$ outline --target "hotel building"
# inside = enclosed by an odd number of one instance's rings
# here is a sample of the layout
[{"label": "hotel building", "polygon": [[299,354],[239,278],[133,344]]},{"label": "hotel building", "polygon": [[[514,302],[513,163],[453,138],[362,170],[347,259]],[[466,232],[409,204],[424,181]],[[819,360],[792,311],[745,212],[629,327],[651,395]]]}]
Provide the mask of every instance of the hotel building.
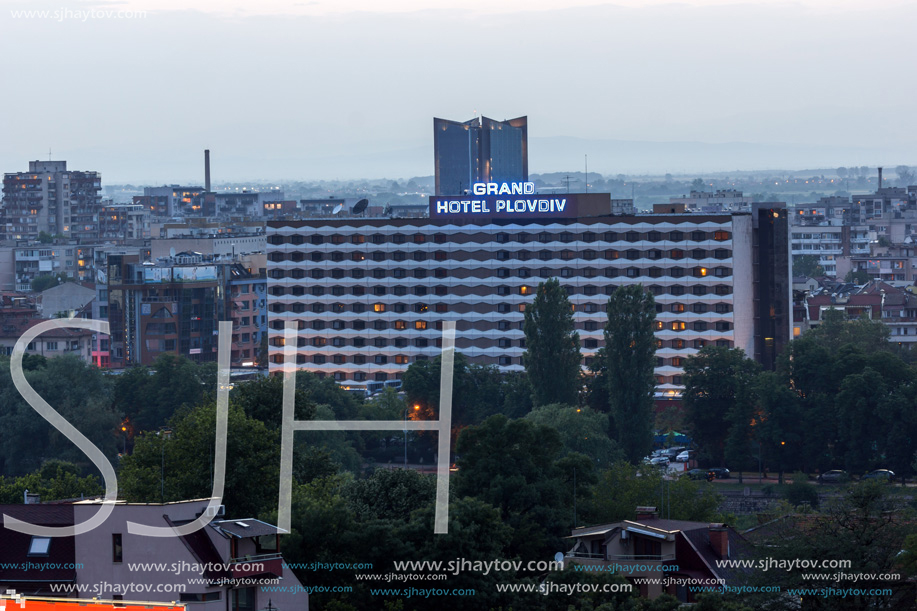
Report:
[{"label": "hotel building", "polygon": [[448,206],[449,198],[431,197],[430,219],[322,219],[268,222],[268,299],[270,368],[279,372],[283,361],[283,327],[289,321],[298,325],[297,365],[343,383],[377,386],[398,380],[411,363],[439,355],[442,321],[456,321],[456,347],[474,363],[497,366],[504,371],[521,370],[526,341],[522,329],[524,307],[531,302],[539,282],[556,276],[569,293],[586,367],[602,346],[608,296],[619,286],[639,283],[654,295],[657,306],[657,397],[677,396],[683,387],[683,361],[706,345],[739,347],[771,368],[780,349],[790,339],[791,292],[786,210],[782,204],[755,204],[749,213],[710,215],[659,215],[611,216],[609,194],[573,194],[561,196],[519,196],[541,202],[546,211],[496,211],[497,197],[480,197],[478,206]]}]

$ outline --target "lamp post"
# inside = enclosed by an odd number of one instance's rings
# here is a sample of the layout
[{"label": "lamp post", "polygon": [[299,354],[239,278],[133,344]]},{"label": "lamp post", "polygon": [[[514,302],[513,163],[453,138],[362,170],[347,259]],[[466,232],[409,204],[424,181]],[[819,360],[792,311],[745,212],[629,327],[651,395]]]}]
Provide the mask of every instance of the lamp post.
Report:
[{"label": "lamp post", "polygon": [[164,453],[165,441],[170,438],[172,431],[169,427],[161,427],[157,434],[161,436],[160,446],[161,444],[161,503],[164,503]]},{"label": "lamp post", "polygon": [[[410,408],[405,408],[404,413],[404,468],[407,469],[407,424],[407,415]],[[415,411],[419,411],[420,407],[420,404],[416,404],[412,407]]]}]

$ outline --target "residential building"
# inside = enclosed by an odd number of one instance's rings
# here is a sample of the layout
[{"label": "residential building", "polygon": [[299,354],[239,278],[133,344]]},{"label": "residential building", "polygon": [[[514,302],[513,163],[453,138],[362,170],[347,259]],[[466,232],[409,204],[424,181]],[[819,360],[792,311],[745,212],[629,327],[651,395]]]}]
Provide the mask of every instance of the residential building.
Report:
[{"label": "residential building", "polygon": [[504,121],[498,121],[484,117],[479,117],[463,122],[434,118],[434,143],[435,195],[460,195],[471,190],[473,183],[499,183],[528,181],[527,116]]},{"label": "residential building", "polygon": [[95,240],[98,234],[101,203],[101,180],[99,172],[67,171],[66,161],[30,161],[28,172],[4,174],[2,206],[0,210],[0,239],[17,240],[36,240],[41,232],[81,240]]},{"label": "residential building", "polygon": [[[738,585],[746,570],[719,566],[720,561],[749,559],[753,557],[753,547],[735,529],[724,524],[662,519],[655,507],[637,507],[635,519],[614,523],[573,529],[569,538],[573,540],[573,546],[565,555],[563,562],[579,564],[596,571],[604,570],[621,573],[641,597],[653,599],[664,593],[670,594],[685,604],[696,602],[696,591],[708,588],[715,590],[723,586]],[[656,579],[658,583],[645,583]]]},{"label": "residential building", "polygon": [[150,210],[141,204],[114,204],[109,202],[102,206],[100,214],[100,225],[98,238],[99,242],[112,242],[121,243],[132,240],[141,240],[150,238]]},{"label": "residential building", "polygon": [[523,313],[539,282],[557,276],[569,293],[586,368],[604,345],[605,305],[610,294],[619,286],[639,283],[656,297],[657,395],[660,399],[681,395],[684,359],[707,345],[739,347],[772,369],[777,354],[790,337],[791,295],[786,210],[779,204],[760,204],[748,213],[713,215],[661,215],[611,216],[608,193],[531,196],[545,202],[563,203],[563,211],[496,214],[489,199],[489,213],[455,215],[436,212],[443,199],[431,197],[430,219],[333,219],[268,222],[268,297],[271,370],[282,368],[284,323],[297,325],[297,365],[343,383],[380,386],[400,379],[410,363],[439,355],[442,321],[456,321],[456,346],[471,362],[499,367],[502,371],[521,371],[524,350]]},{"label": "residential building", "polygon": [[[150,365],[162,353],[181,355],[198,362],[216,361],[218,346],[218,322],[226,320],[235,320],[240,336],[234,340],[233,366],[256,359],[266,319],[265,283],[263,257],[219,257],[184,251],[172,257],[158,258],[155,263],[143,260],[137,255],[109,254],[107,277],[107,312],[111,333],[108,358],[111,367],[117,368],[138,364]],[[245,321],[243,312],[250,312],[249,320]]]},{"label": "residential building", "polygon": [[[120,501],[115,504],[111,515],[99,526],[72,537],[39,537],[0,527],[0,586],[28,595],[56,595],[66,585],[89,584],[87,591],[74,590],[67,595],[79,599],[132,597],[114,592],[116,586],[134,585],[132,591],[144,591],[143,598],[152,602],[179,602],[204,611],[256,611],[269,607],[281,611],[308,609],[308,596],[296,576],[286,567],[279,549],[279,538],[287,532],[253,518],[224,519],[220,517],[188,536],[152,537],[131,533],[130,523],[166,528],[191,522],[203,513],[210,501],[206,499],[162,504],[130,504]],[[1,513],[38,525],[60,527],[83,523],[99,511],[102,501],[91,500],[57,504],[3,505]],[[131,570],[134,563],[164,563],[164,569]],[[260,584],[274,584],[271,592],[262,592]],[[112,588],[104,592],[93,590],[105,586]]]},{"label": "residential building", "polygon": [[143,196],[136,196],[132,199],[134,204],[140,205],[149,210],[152,217],[211,217],[216,215],[216,201],[215,194],[207,192],[204,187],[196,186],[169,185],[158,187],[145,187]]},{"label": "residential building", "polygon": [[696,212],[710,214],[749,211],[754,198],[750,196],[745,196],[743,192],[731,189],[709,192],[692,190],[688,196],[674,197],[669,198],[670,205],[683,205],[686,212]]}]

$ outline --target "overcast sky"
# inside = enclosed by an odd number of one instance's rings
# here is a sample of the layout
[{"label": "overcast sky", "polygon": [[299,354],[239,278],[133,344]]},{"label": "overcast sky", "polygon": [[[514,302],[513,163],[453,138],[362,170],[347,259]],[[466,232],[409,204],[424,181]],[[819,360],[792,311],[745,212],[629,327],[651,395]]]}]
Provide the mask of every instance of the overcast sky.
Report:
[{"label": "overcast sky", "polygon": [[[258,2],[251,0],[134,0],[94,3],[0,0],[0,54],[5,60],[0,99],[0,171],[25,171],[29,159],[67,159],[71,168],[101,171],[105,182],[202,182],[202,149],[212,149],[214,181],[385,177],[398,178],[432,174],[432,117],[466,120],[480,113],[495,119],[528,115],[532,172],[579,169],[587,152],[590,170],[606,173],[719,170],[917,163],[913,29],[917,4],[890,0],[813,0],[765,2],[627,0],[611,4],[594,0],[318,0]],[[16,18],[12,11],[39,10],[146,11],[142,18],[82,18],[77,14]],[[648,155],[645,142],[683,144],[657,147]]]}]

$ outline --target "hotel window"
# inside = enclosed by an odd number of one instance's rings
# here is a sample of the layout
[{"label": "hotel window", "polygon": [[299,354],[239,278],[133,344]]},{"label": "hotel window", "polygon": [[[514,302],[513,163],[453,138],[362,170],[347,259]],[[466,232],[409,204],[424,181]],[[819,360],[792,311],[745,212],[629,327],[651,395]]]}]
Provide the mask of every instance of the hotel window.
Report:
[{"label": "hotel window", "polygon": [[[352,269],[351,274],[352,278],[356,279],[360,279],[364,278],[365,274],[364,270],[360,269]],[[357,294],[356,292],[353,294]]]},{"label": "hotel window", "polygon": [[664,324],[663,321],[659,320],[658,320],[656,321],[655,322],[655,326],[656,330],[661,330],[664,328]]},{"label": "hotel window", "polygon": [[693,231],[691,235],[691,240],[694,241],[702,241],[706,239],[706,233],[702,231]]},{"label": "hotel window", "polygon": [[[311,270],[310,274],[313,279],[320,279],[324,277],[324,272],[321,270],[312,269],[314,270]],[[296,277],[295,274],[296,271],[302,271],[300,270],[293,270],[294,274],[294,277]]]},{"label": "hotel window", "polygon": [[588,339],[584,340],[584,347],[588,349],[596,349],[598,346],[598,340],[596,339]]},{"label": "hotel window", "polygon": [[707,329],[707,323],[702,321],[698,321],[693,323],[693,330],[696,331],[706,331]]},{"label": "hotel window", "polygon": [[586,313],[594,313],[598,311],[598,304],[592,303],[586,303],[585,305],[584,303],[583,311]]},{"label": "hotel window", "polygon": [[647,288],[647,291],[654,295],[654,296],[658,296],[664,293],[664,288],[659,285],[652,285]]},{"label": "hotel window", "polygon": [[500,232],[495,235],[495,241],[500,243],[504,243],[509,241],[509,237],[508,233]]},{"label": "hotel window", "polygon": [[677,267],[669,268],[669,275],[674,278],[679,278],[683,277],[685,272],[684,268]]},{"label": "hotel window", "polygon": [[511,340],[506,338],[499,338],[498,341],[498,347],[502,348],[506,348],[511,347]]},{"label": "hotel window", "polygon": [[406,242],[406,236],[402,234],[393,234],[392,238],[392,242],[396,244],[402,244]]},{"label": "hotel window", "polygon": [[394,322],[394,329],[399,330],[404,330],[408,327],[406,321],[402,320],[397,320],[395,321]]},{"label": "hotel window", "polygon": [[360,252],[353,252],[352,251],[351,256],[352,261],[359,262],[365,260],[365,256],[364,253]]},{"label": "hotel window", "polygon": [[574,251],[568,250],[562,250],[561,253],[561,259],[565,260],[569,260],[575,258],[576,254]]},{"label": "hotel window", "polygon": [[447,275],[447,270],[443,268],[438,268],[434,270],[434,276],[437,278],[445,278]]},{"label": "hotel window", "polygon": [[526,243],[530,241],[530,237],[528,233],[522,232],[523,233],[518,233],[516,236],[516,241],[520,242],[521,243]]},{"label": "hotel window", "polygon": [[572,268],[566,267],[561,269],[561,273],[560,276],[563,277],[571,277],[574,275],[574,271]]},{"label": "hotel window", "polygon": [[317,347],[323,347],[327,345],[327,339],[325,338],[321,338],[315,337],[317,338],[312,338],[311,342],[312,346]]},{"label": "hotel window", "polygon": [[405,304],[403,303],[395,303],[392,308],[395,313],[402,313],[406,312],[407,309]]},{"label": "hotel window", "polygon": [[552,255],[551,251],[547,250],[541,250],[538,254],[538,258],[541,260],[549,260],[552,258],[551,253]]},{"label": "hotel window", "polygon": [[730,257],[730,252],[726,249],[714,249],[714,258],[719,259],[726,259]]},{"label": "hotel window", "polygon": [[510,305],[505,303],[502,303],[497,305],[497,309],[499,313],[509,313],[510,309]]},{"label": "hotel window", "polygon": [[374,358],[374,363],[379,365],[383,364],[387,364],[388,360],[387,356],[383,355],[376,355]]},{"label": "hotel window", "polygon": [[511,271],[507,268],[498,268],[496,271],[496,276],[500,278],[504,278],[509,277]]},{"label": "hotel window", "polygon": [[374,376],[374,380],[377,381],[383,381],[387,380],[388,375],[385,373],[375,373]]},{"label": "hotel window", "polygon": [[717,340],[716,342],[716,346],[719,347],[724,347],[728,348],[731,347],[731,342],[728,340]]},{"label": "hotel window", "polygon": [[386,338],[375,338],[373,341],[374,347],[386,347],[388,343]]},{"label": "hotel window", "polygon": [[715,312],[720,313],[726,313],[730,312],[730,304],[726,303],[716,303],[715,306]]},{"label": "hotel window", "polygon": [[422,338],[416,338],[414,341],[414,346],[417,347],[424,348],[428,347],[429,343],[428,339]]},{"label": "hotel window", "polygon": [[428,290],[426,287],[422,286],[416,286],[413,290],[413,294],[416,296],[424,296],[427,294]]},{"label": "hotel window", "polygon": [[373,311],[377,313],[385,312],[386,310],[386,305],[383,303],[377,303],[373,304]]},{"label": "hotel window", "polygon": [[345,321],[341,320],[334,320],[332,321],[331,322],[331,328],[335,330],[341,330],[345,329],[346,325]]},{"label": "hotel window", "polygon": [[415,251],[413,254],[413,260],[416,261],[422,261],[426,260],[426,253],[422,251]]},{"label": "hotel window", "polygon": [[727,285],[717,285],[714,290],[715,294],[720,295],[727,295],[731,293],[731,288]]},{"label": "hotel window", "polygon": [[434,288],[434,293],[438,296],[445,296],[447,293],[447,287],[443,285],[439,285]]},{"label": "hotel window", "polygon": [[501,296],[509,295],[510,291],[510,287],[506,285],[501,285],[496,287],[497,289],[497,294]]},{"label": "hotel window", "polygon": [[593,285],[587,285],[583,287],[583,294],[589,296],[596,295],[597,293],[597,287]]},{"label": "hotel window", "polygon": [[701,267],[697,267],[693,268],[692,273],[694,277],[704,277],[708,275],[708,272],[707,268]]},{"label": "hotel window", "polygon": [[663,256],[663,251],[656,249],[652,249],[648,251],[647,252],[647,257],[650,259],[661,259]]},{"label": "hotel window", "polygon": [[628,249],[625,254],[627,259],[632,260],[636,260],[640,258],[640,251],[639,251],[635,249]]},{"label": "hotel window", "polygon": [[314,320],[311,322],[311,326],[313,330],[323,330],[325,327],[325,322],[323,321],[318,320]]},{"label": "hotel window", "polygon": [[706,295],[708,291],[706,286],[700,285],[694,285],[692,288],[692,295],[699,296]]},{"label": "hotel window", "polygon": [[428,311],[428,305],[423,303],[416,303],[413,305],[413,309],[415,313],[424,313]]},{"label": "hotel window", "polygon": [[618,251],[609,249],[605,251],[605,258],[611,260],[618,259],[620,255]]},{"label": "hotel window", "polygon": [[674,285],[669,287],[669,291],[671,295],[676,296],[680,296],[685,294],[685,287],[680,285]]},{"label": "hotel window", "polygon": [[372,253],[372,260],[376,262],[384,261],[385,257],[385,253],[381,251],[376,251]]},{"label": "hotel window", "polygon": [[714,275],[717,277],[727,277],[732,275],[732,271],[730,268],[722,267],[718,267],[714,269]]},{"label": "hotel window", "polygon": [[526,278],[530,276],[531,275],[531,271],[525,268],[518,268],[517,273],[518,277],[522,278]]},{"label": "hotel window", "polygon": [[680,241],[684,240],[684,236],[683,232],[679,231],[672,231],[670,232],[669,233],[669,240],[672,241]]},{"label": "hotel window", "polygon": [[685,330],[686,326],[685,322],[679,321],[674,321],[672,322],[671,323],[671,330],[676,331],[681,331]]},{"label": "hotel window", "polygon": [[640,238],[640,233],[633,231],[629,231],[625,233],[625,241],[630,242],[637,242]]},{"label": "hotel window", "polygon": [[426,277],[426,270],[422,269],[415,269],[413,273],[413,277],[418,279],[422,279]]},{"label": "hotel window", "polygon": [[403,348],[407,346],[407,340],[403,338],[398,338],[394,339],[393,345],[398,348]]},{"label": "hotel window", "polygon": [[376,330],[385,330],[389,327],[387,321],[378,320],[373,322],[373,328]]},{"label": "hotel window", "polygon": [[332,358],[332,363],[340,365],[341,364],[345,364],[346,362],[346,357],[342,355],[333,355]]},{"label": "hotel window", "polygon": [[320,252],[312,252],[311,255],[311,260],[314,262],[318,262],[322,261],[324,255]]},{"label": "hotel window", "polygon": [[662,269],[657,267],[653,267],[649,268],[649,276],[653,278],[658,278],[662,276]]},{"label": "hotel window", "polygon": [[426,241],[426,237],[425,234],[421,233],[417,233],[413,235],[413,239],[414,243],[418,244],[422,244]]},{"label": "hotel window", "polygon": [[[355,313],[361,313],[365,312],[365,304],[359,303],[356,303],[352,304],[352,311]],[[360,321],[355,321],[354,326],[355,324]],[[356,326],[353,327],[356,328]]]},{"label": "hotel window", "polygon": [[[353,347],[365,347],[365,338],[353,338]],[[365,355],[355,355],[353,360],[354,364],[365,364]]]},{"label": "hotel window", "polygon": [[501,251],[497,251],[496,255],[498,260],[508,260],[509,258],[509,251],[503,250],[499,250]]},{"label": "hotel window", "polygon": [[678,313],[686,311],[685,310],[685,305],[680,303],[673,303],[670,307],[670,311]]},{"label": "hotel window", "polygon": [[639,277],[640,273],[639,269],[638,268],[630,267],[632,268],[627,268],[626,273],[627,277],[636,278],[634,277]]},{"label": "hotel window", "polygon": [[715,323],[715,329],[718,331],[729,331],[731,328],[731,323],[723,321],[719,321]]},{"label": "hotel window", "polygon": [[595,321],[586,321],[584,324],[584,329],[587,331],[592,331],[597,330],[597,322]]},{"label": "hotel window", "polygon": [[343,261],[344,255],[343,257],[343,253],[339,252],[334,252],[332,253],[331,254],[331,260],[337,262]]},{"label": "hotel window", "polygon": [[441,251],[435,251],[434,256],[435,260],[439,261],[446,260],[447,256],[447,252],[439,250]]},{"label": "hotel window", "polygon": [[706,313],[708,309],[708,305],[703,303],[696,303],[692,305],[692,312],[697,313]]},{"label": "hotel window", "polygon": [[394,278],[404,278],[408,275],[407,274],[406,270],[402,268],[395,268],[392,274]]},{"label": "hotel window", "polygon": [[596,240],[596,234],[592,232],[584,232],[582,235],[581,240],[584,242],[592,242]]},{"label": "hotel window", "polygon": [[331,270],[331,277],[335,279],[342,279],[344,276],[344,270],[342,269],[335,269]]},{"label": "hotel window", "polygon": [[409,360],[407,356],[403,355],[396,355],[394,358],[394,362],[397,364],[401,365],[408,364]]},{"label": "hotel window", "polygon": [[696,349],[701,349],[707,345],[707,340],[699,339],[693,341],[693,347]]},{"label": "hotel window", "polygon": [[685,347],[685,341],[680,339],[675,339],[677,340],[672,340],[672,348],[677,349],[684,349]]},{"label": "hotel window", "polygon": [[727,231],[721,231],[723,230],[714,232],[714,239],[718,241],[724,241],[730,239],[730,233]]},{"label": "hotel window", "polygon": [[617,276],[619,270],[613,267],[608,267],[604,269],[604,276],[608,278],[613,278]]},{"label": "hotel window", "polygon": [[435,307],[435,311],[438,313],[444,313],[448,312],[448,305],[444,303],[437,303]]},{"label": "hotel window", "polygon": [[363,296],[365,293],[365,287],[361,286],[354,286],[352,290],[354,296]]},{"label": "hotel window", "polygon": [[499,365],[504,366],[508,366],[513,364],[513,362],[512,357],[506,356],[499,356],[498,359]]},{"label": "hotel window", "polygon": [[433,235],[434,239],[434,242],[438,244],[444,243],[448,240],[446,234],[442,233],[437,233]]}]

